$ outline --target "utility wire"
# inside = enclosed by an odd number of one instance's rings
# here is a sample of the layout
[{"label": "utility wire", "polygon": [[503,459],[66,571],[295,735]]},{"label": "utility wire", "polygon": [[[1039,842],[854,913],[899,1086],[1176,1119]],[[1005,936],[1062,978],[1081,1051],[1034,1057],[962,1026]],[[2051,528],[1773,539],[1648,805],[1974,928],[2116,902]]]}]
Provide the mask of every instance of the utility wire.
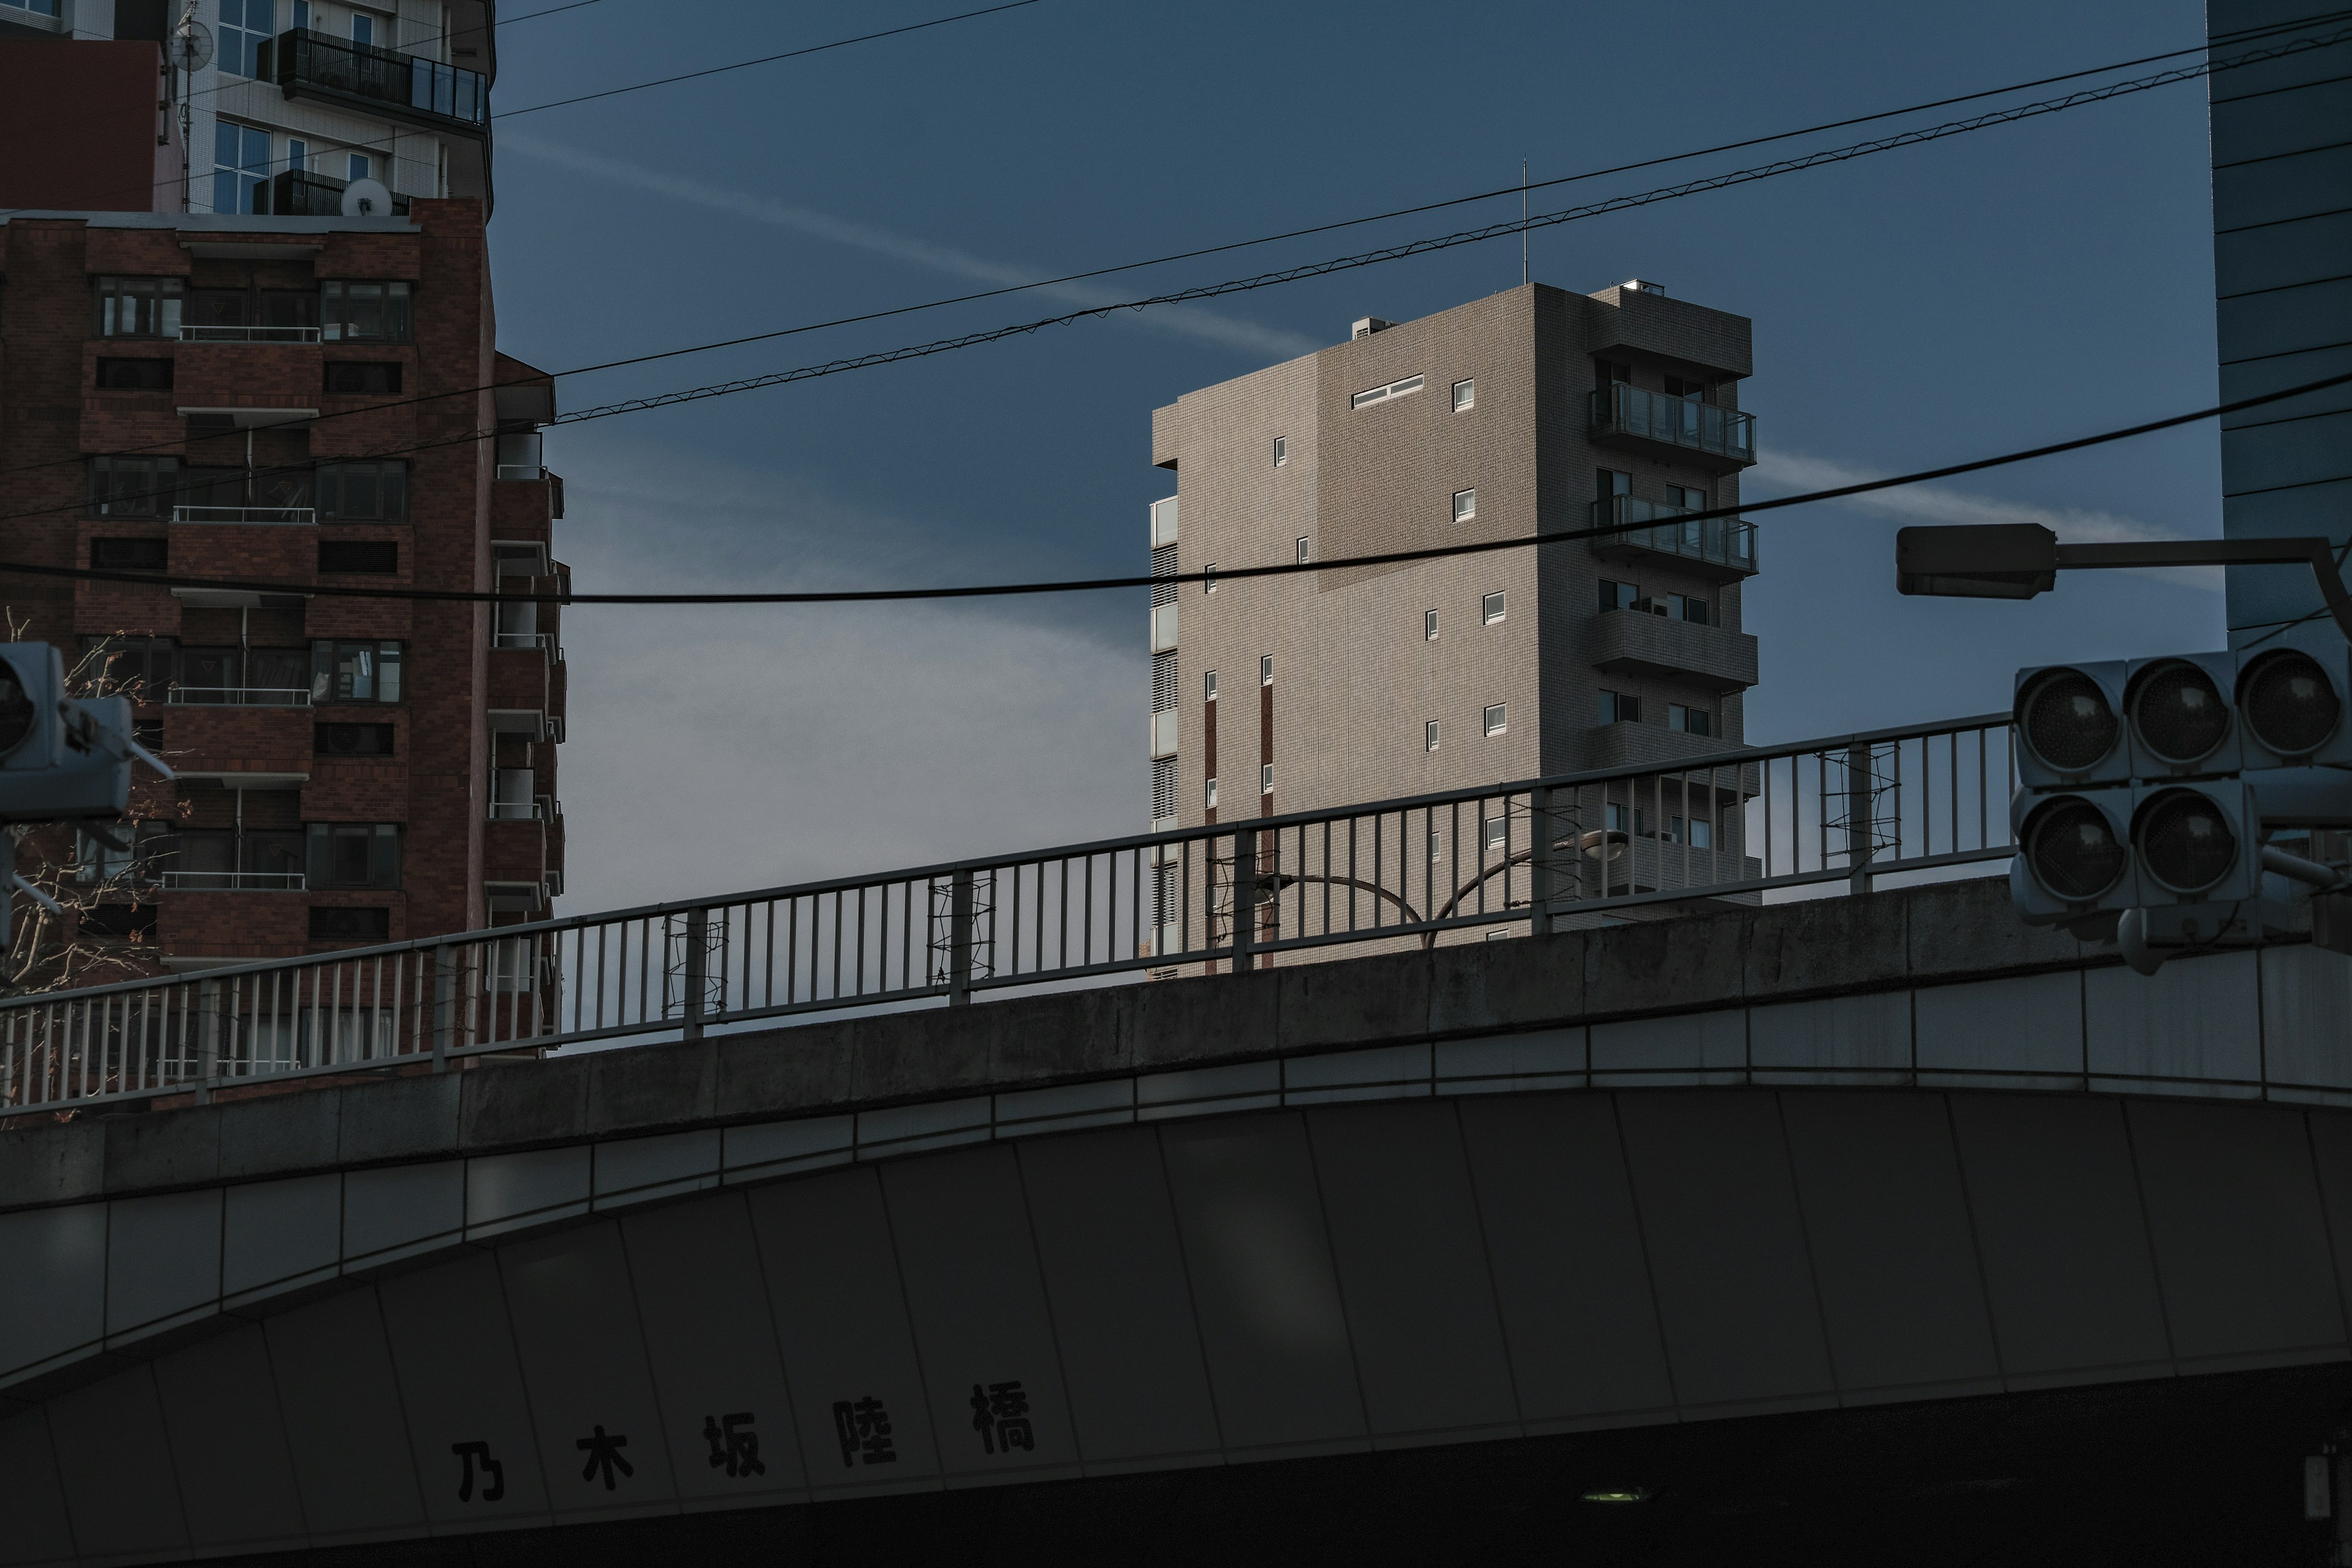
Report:
[{"label": "utility wire", "polygon": [[[181,576],[164,574],[0,562],[0,573],[167,587],[418,602],[583,605],[793,605],[854,604],[1018,596],[1217,583],[1410,563],[1624,534],[1650,524],[1612,524],[1335,559],[1169,574],[888,589],[656,594],[504,593],[492,591],[373,588],[264,580]],[[1734,506],[1692,510],[1664,521],[1684,524],[1829,501],[2003,467],[2117,442],[2352,384],[2352,371],[2301,384],[2111,430],[1909,473]]]},{"label": "utility wire", "polygon": [[[2318,39],[2304,39],[2220,61],[2211,61],[1966,119],[1601,201],[1329,260],[1118,303],[1089,307],[1034,321],[791,369],[558,414],[547,425],[560,426],[669,406],[939,354],[1116,313],[1223,296],[1385,263],[1516,234],[1524,226],[1550,226],[1741,184],[2091,104],[2250,64],[2330,47],[2352,38],[2352,27]],[[306,425],[490,391],[513,382],[373,403],[299,422]],[[352,461],[394,457],[484,439],[496,430],[471,430],[455,437],[352,454]],[[677,350],[551,374],[577,374],[699,351]],[[77,510],[80,503],[0,513],[0,521]],[[79,455],[0,470],[0,475],[82,463]],[[174,486],[120,493],[114,499],[122,500],[165,496]],[[173,439],[109,455],[126,456],[184,446]],[[257,475],[295,471],[303,465],[257,471]]]},{"label": "utility wire", "polygon": [[1039,0],[1008,0],[1005,4],[751,59],[496,113],[493,120],[515,117],[699,79],[938,26],[1036,4]]},{"label": "utility wire", "polygon": [[[1304,228],[1016,285],[590,364],[545,374],[556,378],[587,374],[888,318],[1166,264],[1489,199],[1515,193],[1519,187],[1504,188]],[[1787,132],[1754,137],[1715,146],[1537,182],[1528,189],[1539,189],[1846,127],[2075,79],[2200,51],[2184,49],[2097,68]],[[341,413],[320,416],[320,421],[445,399],[471,396],[500,384],[490,384],[450,392],[421,394]],[[2273,51],[2260,51],[2208,63],[2205,73],[2265,61],[2290,53],[2327,47],[2352,36],[2351,32]],[[1141,309],[1178,297],[1171,296],[1103,307],[1097,311],[1049,319],[1001,330],[995,336],[1009,335],[1062,323],[1087,314]],[[1643,205],[1689,192],[1688,187],[1678,186],[1619,199],[1619,205]],[[960,339],[891,352],[893,357],[918,357],[950,347],[972,345]],[[2189,79],[2168,73],[2141,82],[2118,84],[2107,97]],[[1874,142],[1815,155],[1822,161],[1835,161],[1881,148]],[[0,475],[78,462],[78,457],[0,469]],[[181,444],[175,440],[127,449],[115,456],[161,450]],[[2352,16],[2351,9],[2292,24],[2291,26]],[[2288,26],[2248,30],[2248,36],[2272,36],[2290,29]],[[2053,100],[2053,107],[2022,106],[2044,112],[2078,104]],[[789,374],[794,379],[804,378],[811,369],[829,371],[829,367],[812,367]],[[842,363],[841,368],[861,368],[867,361]],[[1953,128],[1929,128],[1944,134],[1959,133]],[[1546,216],[1545,222],[1567,221],[1558,214]],[[1324,264],[1329,269],[1340,269],[1339,264]],[[1233,285],[1218,286],[1231,292]],[[1963,128],[1979,128],[1960,121]]]}]

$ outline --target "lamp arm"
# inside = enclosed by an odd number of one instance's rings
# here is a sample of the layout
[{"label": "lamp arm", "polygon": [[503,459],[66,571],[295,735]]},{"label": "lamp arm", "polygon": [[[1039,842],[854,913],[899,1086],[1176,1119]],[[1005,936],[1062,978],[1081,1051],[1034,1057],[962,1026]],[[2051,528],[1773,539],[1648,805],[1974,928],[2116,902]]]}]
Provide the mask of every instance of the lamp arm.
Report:
[{"label": "lamp arm", "polygon": [[2347,641],[2352,641],[2352,602],[2336,564],[2333,542],[2322,536],[2264,539],[2181,541],[2057,545],[2055,564],[2059,569],[2168,566],[2307,563],[2315,577],[2326,605]]}]

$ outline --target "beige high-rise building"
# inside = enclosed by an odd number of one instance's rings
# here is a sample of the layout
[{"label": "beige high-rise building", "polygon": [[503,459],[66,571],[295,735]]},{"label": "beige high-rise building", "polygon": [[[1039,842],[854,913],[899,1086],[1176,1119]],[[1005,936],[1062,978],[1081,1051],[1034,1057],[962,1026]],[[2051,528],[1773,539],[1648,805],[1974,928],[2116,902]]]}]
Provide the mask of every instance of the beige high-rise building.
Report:
[{"label": "beige high-rise building", "polygon": [[[1737,384],[1751,373],[1749,321],[1635,280],[1587,296],[1529,284],[1413,321],[1360,321],[1349,342],[1188,395],[1153,414],[1152,460],[1178,476],[1177,493],[1150,509],[1154,575],[1354,556],[1618,524],[1639,525],[1615,537],[1398,564],[1157,589],[1152,608],[1154,830],[1199,826],[1582,770],[1673,762],[1741,744],[1743,693],[1758,680],[1757,643],[1740,629],[1742,585],[1759,568],[1754,526],[1734,519],[1684,522],[1682,513],[1738,504],[1738,472],[1755,461],[1753,417],[1738,410]],[[1737,795],[1708,803],[1611,805],[1606,825],[1632,840],[1737,852]]]}]

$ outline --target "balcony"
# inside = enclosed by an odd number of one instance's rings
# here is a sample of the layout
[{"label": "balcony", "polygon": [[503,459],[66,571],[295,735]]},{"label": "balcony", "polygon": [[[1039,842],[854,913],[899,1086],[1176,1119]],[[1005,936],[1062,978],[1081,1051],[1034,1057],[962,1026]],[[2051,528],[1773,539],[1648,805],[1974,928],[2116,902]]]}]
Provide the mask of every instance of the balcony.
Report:
[{"label": "balcony", "polygon": [[276,871],[167,871],[161,873],[160,881],[164,891],[300,892],[307,889],[305,873]]},{"label": "balcony", "polygon": [[1591,646],[1592,664],[1602,671],[1666,680],[1720,693],[1742,689],[1758,684],[1758,640],[1750,635],[1633,609],[1603,613],[1595,624]]},{"label": "balcony", "polygon": [[[315,171],[289,169],[257,184],[256,213],[285,216],[343,216],[343,195],[349,183]],[[411,197],[394,193],[391,198],[391,216],[408,216]],[[315,330],[309,340],[317,341]]]},{"label": "balcony", "polygon": [[172,510],[171,521],[175,523],[215,524],[313,525],[317,522],[316,508],[307,506],[200,506],[174,505]]},{"label": "balcony", "polygon": [[166,706],[206,706],[284,709],[306,709],[311,706],[312,691],[306,688],[190,687],[174,685],[169,689],[165,699]]},{"label": "balcony", "polygon": [[1647,447],[1664,446],[1697,458],[1705,466],[1727,471],[1756,462],[1754,416],[1740,411],[1718,407],[1695,398],[1675,397],[1637,388],[1623,383],[1612,383],[1608,388],[1594,391],[1591,395],[1591,427],[1595,437]]},{"label": "balcony", "polygon": [[1759,569],[1756,525],[1739,518],[1723,518],[1686,521],[1687,510],[1621,495],[1602,498],[1592,505],[1591,527],[1623,526],[1626,532],[1588,541],[1595,554],[1606,558],[1661,563],[1660,557],[1671,557],[1673,566],[1710,581],[1729,582],[1751,575]]},{"label": "balcony", "polygon": [[[1629,769],[1654,766],[1663,773],[1670,774],[1694,759],[1738,751],[1740,743],[1726,737],[1693,735],[1655,722],[1622,721],[1587,729],[1580,766],[1591,769]],[[1760,785],[1756,764],[1750,763],[1736,769],[1728,764],[1714,772],[1715,786],[1753,795]],[[1707,783],[1707,770],[1692,774],[1692,783]]]},{"label": "balcony", "polygon": [[339,101],[424,126],[487,136],[488,114],[488,83],[481,74],[372,45],[358,44],[298,27],[258,45],[256,76],[280,87],[288,98],[312,97]]}]

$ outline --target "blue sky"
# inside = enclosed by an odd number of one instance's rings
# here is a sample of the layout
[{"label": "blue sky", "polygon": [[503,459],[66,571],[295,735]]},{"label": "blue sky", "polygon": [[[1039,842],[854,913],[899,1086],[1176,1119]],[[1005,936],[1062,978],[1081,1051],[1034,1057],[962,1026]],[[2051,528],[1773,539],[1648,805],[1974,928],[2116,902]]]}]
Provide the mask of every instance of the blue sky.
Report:
[{"label": "blue sky", "polygon": [[[1575,172],[2198,44],[2202,8],[2186,0],[2116,4],[1536,5],[1042,3],[1002,15],[709,79],[500,121],[493,246],[503,348],[548,370],[814,321],[1433,200]],[[2202,405],[2215,397],[2206,98],[2198,83],[1534,234],[1533,277],[1585,291],[1635,275],[1755,321],[1756,497],[2001,450]],[[576,609],[567,620],[572,710],[562,787],[571,830],[569,911],[1146,828],[1144,605],[1138,595],[1102,595],[954,608]],[[945,356],[569,428],[548,442],[570,498],[560,542],[579,588],[848,585],[1141,571],[1146,503],[1172,487],[1149,462],[1149,412],[1185,392],[1339,340],[1358,315],[1412,319],[1517,283],[1517,244],[1507,240],[1191,307],[1085,323]],[[1858,503],[1769,513],[1745,614],[1764,651],[1748,734],[1769,742],[2001,709],[2019,664],[2222,644],[2218,576],[2082,573],[2032,604],[1906,600],[1893,592],[1893,530],[1906,521],[2048,520],[2075,538],[2219,533],[2218,437],[2205,426]],[[501,29],[500,110],[951,13],[957,5],[602,3]],[[1059,300],[1031,293],[563,382],[567,407],[810,363],[1046,314]],[[1227,278],[1507,216],[1515,199],[1127,275],[1114,298]],[[1751,152],[1538,193],[1537,210],[1766,160]]]}]

